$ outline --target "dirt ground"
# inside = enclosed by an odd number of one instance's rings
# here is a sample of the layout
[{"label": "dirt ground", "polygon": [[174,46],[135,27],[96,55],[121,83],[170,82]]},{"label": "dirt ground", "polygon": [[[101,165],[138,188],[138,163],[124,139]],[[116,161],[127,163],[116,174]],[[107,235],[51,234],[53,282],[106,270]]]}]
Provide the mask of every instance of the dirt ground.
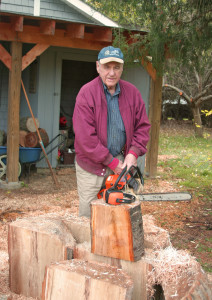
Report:
[{"label": "dirt ground", "polygon": [[[63,213],[78,214],[78,198],[76,184],[75,169],[73,165],[68,167],[58,168],[55,173],[60,185],[59,189],[55,189],[53,180],[49,169],[31,173],[29,183],[25,177],[20,178],[24,182],[22,186],[19,190],[6,190],[0,189],[0,299],[2,294],[11,294],[8,285],[8,279],[5,275],[8,271],[8,264],[6,267],[4,262],[8,262],[7,243],[7,234],[8,224],[18,218],[41,215],[52,212],[60,214]],[[177,249],[187,249],[190,254],[198,259],[202,266],[212,270],[211,247],[212,232],[211,229],[211,215],[212,209],[211,202],[206,202],[201,197],[197,197],[194,191],[188,191],[192,193],[192,200],[188,202],[149,202],[142,203],[142,215],[150,214],[155,217],[157,225],[169,231],[173,246]],[[170,180],[165,181],[158,175],[155,179],[145,178],[144,189],[144,193],[163,192],[174,192],[182,190],[177,180],[174,180],[170,173]],[[12,299],[31,299],[12,294]],[[159,160],[166,160],[172,158],[169,156],[159,156]],[[159,167],[158,174],[165,171]]]}]

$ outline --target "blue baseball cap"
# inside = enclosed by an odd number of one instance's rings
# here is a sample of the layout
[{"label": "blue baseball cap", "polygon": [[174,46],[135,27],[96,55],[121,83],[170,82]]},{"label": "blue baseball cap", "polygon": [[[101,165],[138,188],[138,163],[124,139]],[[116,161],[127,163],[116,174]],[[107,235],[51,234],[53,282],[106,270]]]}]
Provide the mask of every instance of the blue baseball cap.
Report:
[{"label": "blue baseball cap", "polygon": [[122,51],[118,48],[114,48],[113,46],[109,46],[104,48],[99,52],[98,57],[98,61],[102,64],[103,64],[114,61],[120,63],[124,63],[124,57]]}]

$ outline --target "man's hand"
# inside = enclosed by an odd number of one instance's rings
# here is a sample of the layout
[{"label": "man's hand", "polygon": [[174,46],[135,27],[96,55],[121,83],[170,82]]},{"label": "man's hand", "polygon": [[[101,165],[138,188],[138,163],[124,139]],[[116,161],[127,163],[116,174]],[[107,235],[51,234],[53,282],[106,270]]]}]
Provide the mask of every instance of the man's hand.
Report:
[{"label": "man's hand", "polygon": [[115,174],[120,174],[122,172],[123,168],[123,162],[119,160],[119,162],[117,166],[113,171]]},{"label": "man's hand", "polygon": [[130,153],[126,155],[124,162],[122,166],[122,169],[126,167],[124,166],[127,166],[127,171],[132,165],[137,166],[137,158],[132,154]]}]

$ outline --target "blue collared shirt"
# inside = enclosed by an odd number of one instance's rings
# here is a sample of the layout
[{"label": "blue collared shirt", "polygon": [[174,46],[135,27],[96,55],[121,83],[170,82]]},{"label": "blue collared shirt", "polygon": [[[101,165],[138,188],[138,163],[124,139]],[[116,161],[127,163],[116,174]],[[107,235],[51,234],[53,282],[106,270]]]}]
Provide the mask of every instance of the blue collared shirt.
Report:
[{"label": "blue collared shirt", "polygon": [[126,142],[126,136],[125,127],[120,113],[118,101],[120,91],[120,87],[119,83],[117,84],[115,94],[111,95],[107,88],[105,84],[103,83],[105,95],[106,95],[107,103],[107,146],[109,150],[109,151],[114,157],[118,155],[120,153]]}]

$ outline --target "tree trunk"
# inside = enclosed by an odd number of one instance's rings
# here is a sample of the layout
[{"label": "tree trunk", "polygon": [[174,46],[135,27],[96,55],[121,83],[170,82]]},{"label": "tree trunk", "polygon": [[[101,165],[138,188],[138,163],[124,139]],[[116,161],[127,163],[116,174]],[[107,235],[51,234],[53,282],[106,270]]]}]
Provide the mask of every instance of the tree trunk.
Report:
[{"label": "tree trunk", "polygon": [[195,105],[195,102],[193,106],[192,105],[192,110],[194,118],[194,127],[195,135],[199,137],[203,137],[203,130],[201,117],[200,112],[199,106]]}]

